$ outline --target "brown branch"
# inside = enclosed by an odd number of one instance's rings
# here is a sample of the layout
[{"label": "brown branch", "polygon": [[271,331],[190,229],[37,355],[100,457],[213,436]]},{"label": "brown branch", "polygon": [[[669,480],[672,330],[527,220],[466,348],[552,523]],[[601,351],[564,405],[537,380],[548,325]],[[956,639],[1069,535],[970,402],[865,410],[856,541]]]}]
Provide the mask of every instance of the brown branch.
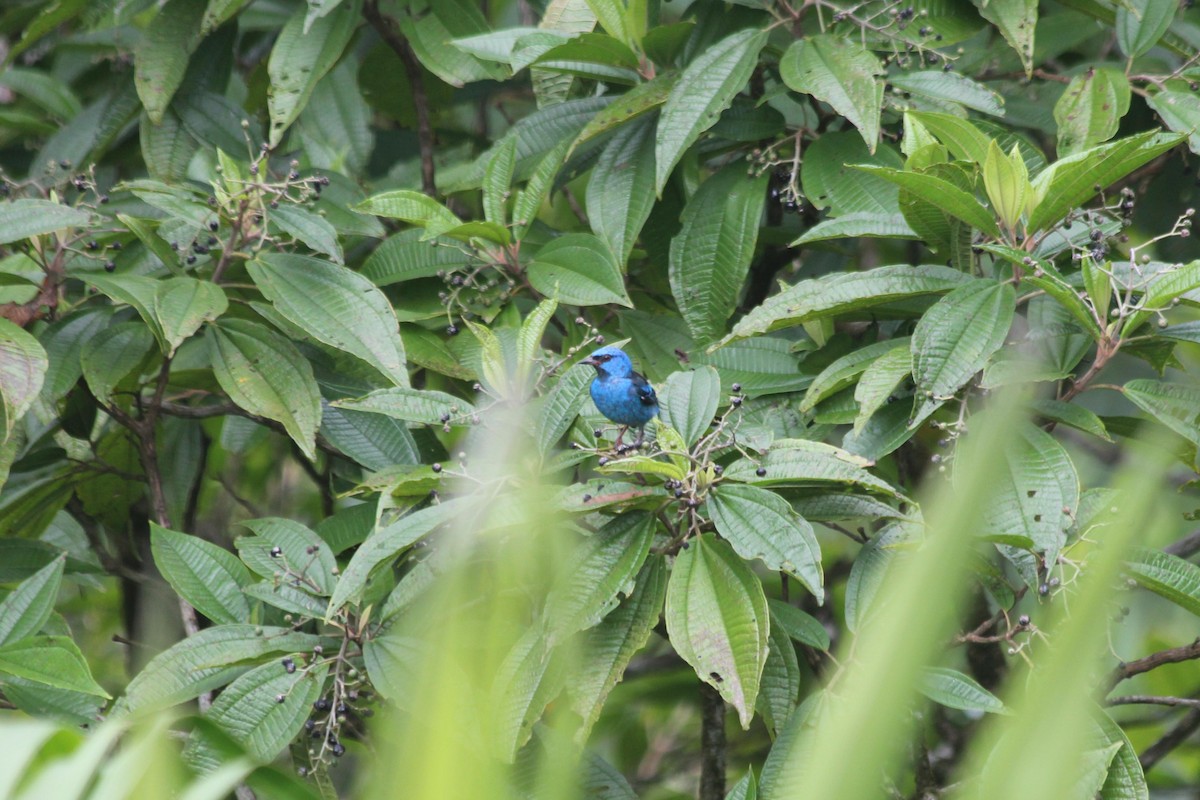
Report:
[{"label": "brown branch", "polygon": [[421,65],[408,41],[395,28],[394,21],[380,11],[377,0],[367,0],[363,8],[364,16],[385,42],[401,60],[411,87],[417,119],[417,130],[420,153],[423,191],[432,198],[437,194],[434,168],[434,135],[430,117],[428,99]]},{"label": "brown branch", "polygon": [[1200,709],[1191,709],[1180,721],[1177,725],[1144,751],[1139,758],[1143,770],[1149,770],[1176,748],[1187,740],[1200,726]]},{"label": "brown branch", "polygon": [[1200,530],[1197,530],[1185,537],[1171,544],[1164,548],[1164,552],[1185,559],[1200,551]]},{"label": "brown branch", "polygon": [[1134,661],[1120,664],[1110,675],[1110,687],[1115,686],[1124,680],[1139,674],[1145,673],[1167,664],[1200,659],[1200,637],[1190,644],[1157,652],[1150,655]]},{"label": "brown branch", "polygon": [[725,704],[718,691],[706,683],[701,683],[701,773],[698,800],[722,800],[725,796],[726,766]]},{"label": "brown branch", "polygon": [[1141,695],[1129,695],[1110,698],[1105,702],[1110,706],[1121,705],[1142,704],[1172,706],[1184,706],[1196,708],[1200,708],[1200,699],[1186,698],[1167,696]]}]

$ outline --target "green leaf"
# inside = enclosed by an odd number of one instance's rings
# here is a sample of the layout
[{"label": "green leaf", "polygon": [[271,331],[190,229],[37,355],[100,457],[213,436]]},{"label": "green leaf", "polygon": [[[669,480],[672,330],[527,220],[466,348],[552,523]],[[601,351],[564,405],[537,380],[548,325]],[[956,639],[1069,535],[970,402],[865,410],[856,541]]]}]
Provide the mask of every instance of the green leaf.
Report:
[{"label": "green leaf", "polygon": [[151,548],[156,566],[170,585],[182,598],[215,623],[240,623],[249,621],[250,609],[241,589],[251,582],[251,576],[236,556],[223,548],[195,536],[173,531],[151,522]]},{"label": "green leaf", "polygon": [[820,548],[811,525],[796,513],[785,500],[773,492],[751,485],[722,481],[708,496],[708,509],[718,532],[743,559],[759,559],[771,570],[785,572],[796,577],[822,604],[824,595]]},{"label": "green leaf", "polygon": [[943,179],[930,174],[863,165],[854,165],[854,169],[859,169],[888,180],[915,196],[935,206],[947,214],[963,221],[989,236],[999,237],[999,229],[992,213],[971,194]]},{"label": "green leaf", "polygon": [[528,269],[528,277],[531,284],[538,292],[561,302],[576,305],[600,305],[612,303],[632,307],[619,269],[607,247],[596,237],[590,234],[574,233],[561,236],[544,245],[537,253]]},{"label": "green leaf", "polygon": [[551,300],[543,300],[526,317],[522,323],[517,338],[517,359],[519,372],[514,382],[518,386],[524,386],[531,377],[539,357],[543,354],[542,340],[548,325],[557,310],[558,302]]},{"label": "green leaf", "polygon": [[947,147],[956,158],[971,161],[981,165],[985,163],[991,139],[968,120],[948,114],[929,112],[908,112],[906,116],[912,118],[934,135]]},{"label": "green leaf", "polygon": [[583,721],[574,738],[580,743],[586,741],[592,727],[599,717],[605,701],[622,676],[632,657],[645,646],[660,616],[666,594],[667,572],[664,557],[652,554],[639,572],[633,591],[595,627],[587,632],[580,646],[586,668],[567,685],[571,707]]},{"label": "green leaf", "polygon": [[1195,615],[1200,616],[1200,567],[1175,555],[1139,547],[1126,562],[1126,573],[1141,585]]},{"label": "green leaf", "polygon": [[313,619],[324,619],[329,604],[326,598],[320,598],[288,583],[272,579],[253,583],[243,588],[243,594],[252,599],[261,601],[266,604],[292,614]]},{"label": "green leaf", "polygon": [[609,83],[635,85],[640,80],[637,57],[630,48],[614,37],[601,33],[586,32],[553,47],[537,56],[533,63],[537,69],[575,75]]},{"label": "green leaf", "polygon": [[1110,139],[1117,133],[1120,120],[1129,110],[1131,92],[1128,79],[1124,73],[1113,68],[1099,67],[1075,76],[1055,105],[1054,118],[1057,125],[1057,152],[1061,157],[1085,150]]},{"label": "green leaf", "polygon": [[749,769],[746,773],[729,791],[726,795],[725,800],[757,800],[758,796],[758,789],[756,783],[753,769]]},{"label": "green leaf", "polygon": [[668,583],[665,619],[671,642],[680,656],[692,666],[701,680],[713,686],[736,710],[743,729],[748,729],[752,720],[762,674],[768,653],[769,614],[765,596],[759,580],[728,544],[709,534],[701,534],[678,554]]},{"label": "green leaf", "polygon": [[[647,82],[633,87],[597,113],[581,130],[571,146],[571,151],[583,144],[601,135],[612,131],[626,129],[633,120],[663,105],[669,96],[678,79],[678,73],[671,71],[659,75]],[[651,173],[648,179],[653,197],[653,187],[654,171],[651,165]],[[648,159],[652,166],[654,150],[651,146]]]},{"label": "green leaf", "polygon": [[655,196],[654,175],[655,122],[646,118],[619,129],[601,153],[588,183],[586,197],[588,217],[593,231],[617,258],[619,268],[626,263],[637,239],[652,210]]},{"label": "green leaf", "polygon": [[840,217],[855,213],[869,213],[885,215],[899,215],[899,188],[880,177],[856,170],[848,169],[846,165],[869,164],[884,167],[901,167],[903,162],[899,155],[892,147],[885,143],[871,153],[859,134],[852,131],[837,131],[825,133],[805,148],[801,172],[801,183],[807,199],[818,209],[829,208],[831,216]]},{"label": "green leaf", "polygon": [[801,681],[800,669],[794,645],[788,635],[772,617],[768,639],[768,655],[765,663],[756,705],[769,729],[777,736],[797,706]]},{"label": "green leaf", "polygon": [[1015,290],[1010,284],[980,279],[948,293],[919,320],[912,337],[913,376],[920,399],[914,416],[921,419],[928,409],[939,405],[950,398],[977,373],[982,370],[988,358],[1002,346],[1012,324],[1016,300]]},{"label": "green leaf", "polygon": [[721,382],[719,374],[710,366],[704,366],[694,370],[673,373],[666,381],[660,395],[660,405],[663,421],[679,432],[689,447],[695,444],[709,429],[721,399]]},{"label": "green leaf", "polygon": [[537,164],[525,188],[518,193],[513,209],[514,231],[516,238],[523,239],[536,219],[540,208],[552,189],[554,179],[563,164],[563,159],[568,148],[568,139],[563,139],[548,151]]},{"label": "green leaf", "polygon": [[569,429],[586,401],[590,385],[595,376],[594,370],[586,365],[576,364],[564,373],[543,400],[537,418],[537,438],[539,449],[543,454],[547,454]]},{"label": "green leaf", "polygon": [[[331,550],[318,535],[300,523],[276,517],[249,520],[240,523],[254,532],[255,536],[238,538],[235,543],[242,561],[260,576],[271,579],[278,573],[292,573],[289,582],[302,589],[320,595],[330,595],[336,582],[337,563]],[[276,547],[280,551],[278,556],[271,555]]]},{"label": "green leaf", "polygon": [[769,299],[749,313],[735,325],[731,333],[709,348],[710,352],[729,343],[756,335],[902,299],[932,294],[943,294],[971,280],[969,276],[948,267],[934,265],[920,266],[897,265],[881,267],[861,272],[833,273],[818,278],[801,281]]},{"label": "green leaf", "polygon": [[1156,420],[1191,442],[1200,446],[1200,388],[1192,384],[1180,384],[1148,379],[1137,379],[1126,382],[1123,389],[1125,397]]},{"label": "green leaf", "polygon": [[996,116],[1004,116],[1004,100],[1002,96],[980,83],[955,72],[946,72],[940,69],[901,73],[888,77],[888,83],[907,92],[920,95],[933,100],[953,103]]},{"label": "green leaf", "polygon": [[923,671],[918,688],[923,695],[943,706],[966,711],[996,713],[1003,713],[1006,707],[998,698],[970,677],[956,670],[942,667],[926,667]]},{"label": "green leaf", "polygon": [[118,702],[117,710],[127,712],[140,712],[166,708],[192,699],[207,691],[223,686],[245,672],[253,663],[282,654],[309,651],[321,641],[318,636],[285,628],[244,624],[229,624],[205,629],[179,642],[152,658],[127,686],[124,698]]},{"label": "green leaf", "polygon": [[52,233],[73,227],[85,227],[91,224],[93,215],[87,211],[47,200],[35,199],[21,199],[0,203],[0,244],[7,244],[40,235]]},{"label": "green leaf", "polygon": [[339,578],[330,601],[328,615],[334,614],[348,603],[361,599],[372,572],[380,565],[391,560],[403,550],[451,519],[464,508],[462,499],[443,502],[405,515],[395,522],[372,533],[355,553]]},{"label": "green leaf", "polygon": [[0,604],[0,646],[21,640],[38,633],[46,624],[54,610],[65,565],[65,555],[55,559],[19,584]]},{"label": "green leaf", "polygon": [[190,57],[202,40],[201,21],[207,4],[201,0],[169,0],[152,19],[134,49],[135,81],[138,95],[150,118],[156,124],[161,123],[166,109],[183,80]]},{"label": "green leaf", "polygon": [[1026,167],[1015,144],[1010,154],[1006,155],[993,139],[989,146],[988,156],[984,164],[983,174],[985,188],[992,206],[1003,223],[1010,231],[1015,229],[1031,198],[1032,191]]},{"label": "green leaf", "polygon": [[831,643],[828,632],[822,623],[807,613],[780,600],[769,598],[768,603],[771,612],[772,628],[778,627],[786,632],[792,639],[822,651],[827,651]]},{"label": "green leaf", "polygon": [[427,229],[428,236],[432,236],[461,225],[462,221],[444,206],[426,195],[412,190],[395,190],[371,196],[357,205],[354,210],[363,213],[403,220]]},{"label": "green leaf", "polygon": [[[724,470],[725,478],[766,487],[781,486],[803,487],[807,486],[826,487],[833,485],[858,489],[903,499],[902,495],[891,485],[865,470],[872,463],[829,444],[801,439],[776,439],[763,457],[755,459],[745,458],[736,461]],[[760,469],[764,471],[762,475],[757,474]]]},{"label": "green leaf", "polygon": [[154,313],[168,345],[168,355],[173,355],[180,344],[190,337],[206,322],[212,322],[225,313],[228,307],[228,301],[221,287],[213,283],[188,277],[175,277],[160,282],[155,294]]},{"label": "green leaf", "polygon": [[853,429],[856,434],[860,433],[874,414],[887,403],[900,383],[911,374],[913,362],[911,352],[906,348],[895,348],[880,356],[865,369],[855,389],[854,397],[859,406],[859,411],[854,423]]},{"label": "green leaf", "polygon": [[627,593],[647,556],[657,526],[654,517],[644,512],[630,512],[615,517],[582,543],[567,564],[563,564],[554,585],[547,594],[545,607],[547,643],[550,647],[574,633],[591,628],[601,622],[619,603],[621,591]]},{"label": "green leaf", "polygon": [[16,423],[29,409],[37,398],[42,386],[49,364],[47,355],[41,344],[31,335],[15,324],[0,317],[0,413],[2,417],[4,438],[11,434]]},{"label": "green leaf", "polygon": [[1033,68],[1035,30],[1038,20],[1038,0],[973,0],[981,16],[996,26],[1010,46],[1017,52],[1028,76]]},{"label": "green leaf", "polygon": [[279,313],[317,340],[358,357],[372,366],[398,386],[408,386],[405,354],[395,313],[387,297],[366,278],[346,268],[311,257],[279,253],[265,253],[247,263],[247,268],[255,283]]},{"label": "green leaf", "polygon": [[1076,207],[1088,201],[1100,191],[1176,145],[1185,138],[1183,134],[1165,134],[1149,131],[1092,148],[1058,160],[1038,174],[1032,182],[1037,202],[1028,222],[1029,231],[1036,231],[1049,229]]},{"label": "green leaf", "polygon": [[874,54],[854,40],[831,34],[820,34],[794,41],[780,60],[780,74],[785,84],[795,91],[810,95],[828,104],[858,129],[870,151],[874,152],[878,143],[884,84],[881,78],[886,73]]},{"label": "green leaf", "polygon": [[271,210],[269,216],[270,223],[289,236],[302,243],[313,251],[327,255],[337,264],[344,263],[342,248],[338,240],[337,230],[326,219],[306,209],[290,204],[281,204],[278,208]]},{"label": "green leaf", "polygon": [[1150,800],[1150,795],[1143,770],[1134,747],[1122,729],[1107,713],[1101,712],[1095,717],[1104,739],[1112,743],[1120,742],[1122,746],[1118,751],[1110,764],[1104,784],[1100,791],[1100,800]]},{"label": "green leaf", "polygon": [[93,678],[85,658],[73,640],[65,636],[29,636],[0,646],[0,673],[6,673],[30,680],[44,685],[105,698],[111,697]]},{"label": "green leaf", "polygon": [[117,386],[136,368],[145,362],[155,346],[153,334],[147,326],[139,321],[118,324],[101,331],[84,344],[80,357],[84,379],[92,393],[99,400],[108,402]]},{"label": "green leaf", "polygon": [[1117,44],[1130,61],[1144,54],[1156,45],[1169,28],[1179,7],[1175,0],[1129,0],[1129,2],[1118,4],[1116,14],[1116,26]]},{"label": "green leaf", "polygon": [[317,84],[336,64],[352,37],[360,21],[359,1],[352,0],[333,12],[317,20],[310,26],[306,26],[307,8],[299,7],[281,30],[270,53],[267,66],[270,83],[268,98],[270,124],[269,143],[273,147],[279,144],[286,130],[304,109]]},{"label": "green leaf", "polygon": [[681,217],[682,228],[671,242],[669,275],[673,296],[694,337],[701,343],[709,343],[725,332],[727,323],[734,311],[753,258],[765,203],[768,178],[766,173],[755,178],[747,177],[744,165],[735,163],[718,172],[704,182],[688,202]]},{"label": "green leaf", "polygon": [[1159,92],[1146,98],[1147,104],[1155,111],[1170,130],[1187,135],[1189,147],[1194,154],[1200,152],[1200,99],[1189,92],[1168,90]]},{"label": "green leaf", "polygon": [[895,350],[908,353],[910,342],[909,337],[899,337],[869,344],[854,350],[830,363],[813,379],[798,409],[806,413],[811,411],[822,401],[854,383],[855,379],[878,359]]},{"label": "green leaf", "polygon": [[515,166],[516,138],[509,136],[499,143],[489,159],[486,167],[483,186],[483,207],[486,220],[495,224],[503,226],[506,221],[506,203],[510,190]]},{"label": "green leaf", "polygon": [[320,395],[310,364],[290,341],[262,325],[244,320],[231,319],[207,328],[207,337],[214,375],[221,387],[235,404],[249,412],[281,423],[306,456],[310,459],[316,458],[315,435],[320,422]]},{"label": "green leaf", "polygon": [[897,549],[911,537],[911,528],[899,522],[890,522],[863,546],[854,560],[845,589],[845,615],[847,628],[854,633],[862,631],[866,622],[882,600],[878,596],[884,577],[896,554]]},{"label": "green leaf", "polygon": [[501,80],[507,72],[499,65],[482,62],[466,52],[449,45],[451,40],[474,36],[490,30],[488,24],[478,5],[468,0],[432,0],[428,2],[413,2],[393,17],[423,66],[443,81],[457,87],[479,80]]},{"label": "green leaf", "polygon": [[833,239],[866,237],[875,238],[919,239],[918,234],[910,227],[903,214],[886,214],[874,212],[854,212],[839,217],[826,219],[810,228],[789,246],[796,247],[815,242]]},{"label": "green leaf", "polygon": [[734,98],[746,84],[758,62],[758,56],[767,41],[768,31],[747,29],[732,34],[705,49],[689,64],[673,88],[663,107],[659,121],[655,153],[655,189],[660,198],[669,177],[686,150],[709,128],[716,123],[721,113],[731,105]]},{"label": "green leaf", "polygon": [[1030,406],[1031,410],[1044,417],[1098,437],[1106,441],[1112,441],[1101,418],[1092,411],[1077,404],[1047,399],[1034,401]]},{"label": "green leaf", "polygon": [[474,408],[470,402],[442,392],[427,390],[419,390],[401,387],[393,387],[372,392],[360,398],[337,400],[330,404],[336,408],[380,414],[407,421],[431,424],[443,424],[444,417],[458,425],[463,417],[473,412]]}]

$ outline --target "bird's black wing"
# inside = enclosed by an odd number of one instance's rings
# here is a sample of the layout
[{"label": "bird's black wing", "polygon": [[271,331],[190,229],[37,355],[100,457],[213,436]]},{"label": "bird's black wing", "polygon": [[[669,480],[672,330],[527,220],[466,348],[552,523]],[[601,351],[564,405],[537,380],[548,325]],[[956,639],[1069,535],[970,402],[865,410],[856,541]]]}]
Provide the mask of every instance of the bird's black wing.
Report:
[{"label": "bird's black wing", "polygon": [[643,376],[636,372],[631,375],[631,381],[640,401],[643,405],[657,407],[658,401],[654,388]]}]

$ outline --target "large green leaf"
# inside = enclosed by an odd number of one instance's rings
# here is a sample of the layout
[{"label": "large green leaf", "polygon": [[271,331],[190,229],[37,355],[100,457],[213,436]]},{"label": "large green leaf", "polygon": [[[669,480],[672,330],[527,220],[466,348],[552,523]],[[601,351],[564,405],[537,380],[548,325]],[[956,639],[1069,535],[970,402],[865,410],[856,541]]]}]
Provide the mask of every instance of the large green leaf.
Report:
[{"label": "large green leaf", "polygon": [[856,379],[877,360],[894,350],[901,350],[908,354],[910,345],[909,336],[872,343],[858,348],[828,364],[812,381],[799,407],[802,412],[809,412],[822,401],[854,383]]},{"label": "large green leaf", "polygon": [[527,272],[530,283],[543,295],[572,305],[600,305],[612,303],[632,308],[619,268],[605,244],[592,234],[573,233],[561,236],[544,245],[537,253]]},{"label": "large green leaf", "polygon": [[586,197],[588,218],[594,232],[605,243],[616,257],[619,266],[624,266],[653,207],[654,197],[655,120],[643,119],[620,128],[601,153],[588,183]]},{"label": "large green leaf", "polygon": [[380,414],[407,421],[437,424],[449,421],[459,424],[462,417],[473,412],[472,403],[442,392],[427,390],[419,390],[401,387],[393,387],[372,392],[360,398],[334,401],[331,405],[336,408]]},{"label": "large green leaf", "polygon": [[1011,284],[981,279],[952,291],[927,311],[918,323],[912,336],[913,376],[920,399],[914,416],[919,419],[926,415],[926,411],[950,398],[977,373],[982,370],[988,358],[1002,346],[1012,324],[1016,299],[1015,292]]},{"label": "large green leaf", "polygon": [[764,667],[756,706],[770,730],[776,735],[782,730],[795,708],[798,701],[801,681],[800,667],[795,648],[788,634],[776,621],[772,614],[768,640],[768,654]]},{"label": "large green leaf", "polygon": [[488,30],[488,24],[478,5],[468,0],[429,0],[407,4],[394,18],[422,65],[440,79],[454,86],[461,86],[470,82],[489,79],[498,80],[505,76],[506,72],[500,65],[483,62],[466,52],[450,45],[450,41],[483,33]]},{"label": "large green leaf", "polygon": [[724,481],[715,487],[708,497],[708,509],[718,532],[744,559],[759,559],[770,569],[789,573],[794,576],[822,603],[824,598],[820,548],[811,525],[796,513],[784,499],[774,492],[750,485]]},{"label": "large green leaf", "polygon": [[685,152],[701,134],[717,122],[721,112],[728,108],[749,79],[758,62],[758,56],[767,41],[768,31],[747,29],[732,34],[703,50],[687,67],[673,88],[664,105],[659,120],[655,154],[655,190],[660,197],[674,168]]},{"label": "large green leaf", "polygon": [[677,304],[695,339],[702,344],[709,343],[723,334],[736,306],[755,251],[769,176],[748,177],[743,165],[735,163],[718,172],[703,183],[687,204],[681,218],[682,227],[671,243],[669,269],[671,288]]},{"label": "large green leaf", "polygon": [[240,623],[249,621],[250,609],[241,588],[252,582],[250,574],[234,554],[197,536],[176,532],[151,522],[151,548],[156,566],[173,589],[197,610],[216,623]]},{"label": "large green leaf", "polygon": [[888,402],[896,399],[895,391],[902,381],[910,375],[912,370],[912,357],[907,348],[897,348],[888,351],[870,364],[863,372],[854,392],[854,399],[859,405],[859,411],[854,423],[854,434],[861,433],[874,414]]},{"label": "large green leaf", "polygon": [[1144,54],[1156,45],[1169,28],[1180,5],[1172,0],[1131,0],[1127,3],[1117,4],[1116,19],[1116,31],[1118,45],[1130,61]]},{"label": "large green leaf", "polygon": [[821,622],[809,614],[783,601],[769,598],[768,603],[771,612],[772,628],[778,627],[786,632],[792,639],[822,651],[828,650],[831,643],[829,633]]},{"label": "large green leaf", "polygon": [[29,636],[0,646],[0,673],[10,674],[52,687],[106,698],[110,696],[94,679],[83,655],[73,640],[66,636]]},{"label": "large green leaf", "polygon": [[922,675],[918,690],[925,696],[943,706],[966,711],[999,713],[1004,711],[1005,707],[1002,701],[970,677],[956,670],[942,667],[926,667]]},{"label": "large green leaf", "polygon": [[909,193],[935,206],[947,214],[963,221],[982,232],[998,238],[999,230],[993,213],[971,194],[944,179],[931,174],[856,164],[857,169],[863,170],[896,184]]},{"label": "large green leaf", "polygon": [[20,199],[0,203],[0,244],[7,244],[35,236],[51,233],[69,228],[88,226],[94,217],[87,211],[47,200],[35,199]]},{"label": "large green leaf", "polygon": [[183,80],[189,58],[202,39],[201,23],[207,4],[204,0],[170,0],[158,10],[134,50],[135,80],[138,96],[154,124],[161,123],[166,109]]},{"label": "large green leaf", "polygon": [[871,462],[828,444],[802,439],[778,439],[773,442],[766,454],[759,458],[743,458],[728,466],[723,474],[727,478],[763,486],[826,487],[832,485],[856,489],[899,498],[903,497],[894,487],[866,470]]},{"label": "large green leaf", "polygon": [[55,559],[19,584],[0,604],[0,646],[20,640],[38,633],[51,617],[57,599],[65,564],[65,555]]},{"label": "large green leaf", "polygon": [[906,298],[945,293],[971,280],[969,276],[948,267],[932,265],[924,266],[883,266],[862,272],[835,273],[799,282],[771,298],[753,310],[735,325],[732,332],[708,350],[756,335]]},{"label": "large green leaf", "polygon": [[302,243],[315,252],[328,255],[335,264],[343,264],[343,253],[334,226],[320,215],[299,206],[287,204],[282,204],[270,212],[269,219],[271,223],[284,233]]},{"label": "large green leaf", "polygon": [[1171,383],[1149,379],[1136,379],[1126,383],[1122,389],[1125,397],[1156,420],[1193,443],[1200,446],[1200,387],[1189,383]]},{"label": "large green leaf", "polygon": [[210,322],[221,316],[228,309],[228,301],[222,288],[214,283],[187,277],[174,277],[161,282],[155,294],[154,311],[168,346],[168,355],[173,355],[181,343],[190,337],[206,322]]},{"label": "large green leaf", "polygon": [[268,102],[270,121],[269,143],[273,146],[279,144],[286,130],[304,109],[317,84],[334,66],[341,57],[360,21],[360,0],[351,0],[307,27],[306,23],[307,10],[304,6],[297,9],[282,28],[271,51],[267,66],[270,83]]},{"label": "large green leaf", "polygon": [[872,153],[878,142],[884,83],[881,79],[885,71],[875,55],[853,39],[831,34],[820,34],[794,41],[780,60],[780,74],[785,84],[793,90],[811,95],[829,104],[835,111],[853,124],[859,131]]},{"label": "large green leaf", "polygon": [[243,525],[254,532],[254,536],[238,538],[235,542],[240,557],[250,569],[265,578],[272,579],[277,575],[286,575],[286,582],[306,591],[325,596],[331,593],[336,582],[337,563],[331,550],[317,534],[298,522],[282,518],[270,517],[244,521]]},{"label": "large green leaf", "polygon": [[384,294],[367,279],[351,270],[316,258],[280,253],[268,253],[248,262],[247,269],[258,287],[278,312],[315,339],[356,356],[374,367],[398,386],[408,386],[405,354],[394,310]]},{"label": "large green leaf", "polygon": [[721,399],[721,381],[718,372],[710,366],[704,366],[695,370],[673,373],[662,388],[659,399],[663,420],[681,435],[686,445],[694,445],[709,429]]},{"label": "large green leaf", "polygon": [[31,335],[15,324],[0,317],[0,411],[4,439],[11,433],[16,423],[34,403],[42,386],[49,363],[47,355],[41,344]]},{"label": "large green leaf", "polygon": [[128,322],[115,325],[101,331],[85,343],[79,357],[84,378],[93,395],[101,401],[108,402],[119,383],[137,367],[146,361],[152,350],[157,353],[153,333],[146,325],[139,322]]},{"label": "large green leaf", "polygon": [[1108,140],[1116,134],[1120,120],[1129,110],[1131,92],[1128,79],[1123,72],[1109,67],[1091,68],[1073,79],[1054,107],[1054,117],[1058,127],[1058,153],[1060,157],[1085,150]]},{"label": "large green leaf", "polygon": [[1035,31],[1038,21],[1038,0],[972,0],[978,8],[980,15],[996,26],[1009,44],[1018,54],[1027,74],[1033,69]]},{"label": "large green leaf", "polygon": [[577,742],[583,742],[598,718],[609,693],[620,680],[632,657],[646,644],[662,610],[667,586],[667,570],[663,556],[654,555],[649,557],[638,576],[633,591],[594,628],[587,632],[580,650],[586,654],[585,669],[567,685],[572,709],[580,716],[582,723],[576,735]]},{"label": "large green leaf", "polygon": [[1132,553],[1126,564],[1127,573],[1141,585],[1195,615],[1200,616],[1200,567],[1175,555],[1148,549],[1139,549]]},{"label": "large green leaf", "polygon": [[937,101],[950,102],[996,116],[1004,116],[1004,99],[998,93],[978,82],[955,72],[949,72],[939,69],[895,74],[888,77],[888,83],[905,91]]},{"label": "large green leaf", "polygon": [[627,593],[647,556],[656,526],[655,518],[643,512],[630,512],[615,517],[581,544],[569,563],[563,565],[546,599],[547,640],[550,647],[575,632],[592,628],[619,604],[622,591]]},{"label": "large green leaf", "polygon": [[1145,101],[1155,111],[1170,130],[1188,135],[1189,147],[1193,153],[1200,153],[1200,99],[1189,92],[1166,90],[1150,96]]},{"label": "large green leaf", "polygon": [[563,374],[542,401],[538,414],[536,424],[537,439],[540,451],[545,455],[558,442],[571,426],[587,399],[589,387],[595,376],[594,370],[586,365],[577,364]]},{"label": "large green leaf", "polygon": [[975,162],[980,165],[985,163],[991,139],[970,121],[948,114],[929,112],[910,112],[906,115],[912,118],[940,140],[956,158]]},{"label": "large green leaf", "polygon": [[207,337],[214,375],[221,387],[235,404],[249,412],[281,423],[306,456],[314,460],[316,449],[315,438],[321,415],[319,391],[310,365],[290,341],[262,325],[248,321],[232,319],[207,328]]},{"label": "large green leaf", "polygon": [[318,636],[285,628],[242,624],[230,624],[204,629],[158,654],[128,683],[124,698],[118,702],[117,712],[147,711],[164,708],[192,699],[205,692],[224,685],[245,672],[250,665],[276,655],[310,650],[321,641]]},{"label": "large green leaf", "polygon": [[831,216],[841,218],[857,213],[888,215],[899,215],[899,188],[883,178],[849,167],[865,164],[898,169],[904,163],[896,150],[885,142],[872,153],[859,135],[852,131],[835,131],[824,134],[805,148],[800,177],[805,198],[817,209],[829,208]]},{"label": "large green leaf", "polygon": [[[658,75],[652,80],[634,87],[596,114],[584,127],[572,144],[572,149],[596,137],[614,130],[629,128],[631,121],[663,105],[668,97],[678,78],[678,74],[672,71]],[[652,197],[654,172],[652,164],[649,179]],[[652,144],[650,149],[651,163],[654,151]],[[654,129],[654,122],[649,122],[650,128]]]},{"label": "large green leaf", "polygon": [[713,686],[736,710],[743,728],[748,729],[752,720],[763,670],[768,653],[769,613],[762,587],[756,576],[728,544],[708,533],[694,539],[676,558],[667,589],[665,620],[671,642],[675,649],[694,669],[701,680]]}]

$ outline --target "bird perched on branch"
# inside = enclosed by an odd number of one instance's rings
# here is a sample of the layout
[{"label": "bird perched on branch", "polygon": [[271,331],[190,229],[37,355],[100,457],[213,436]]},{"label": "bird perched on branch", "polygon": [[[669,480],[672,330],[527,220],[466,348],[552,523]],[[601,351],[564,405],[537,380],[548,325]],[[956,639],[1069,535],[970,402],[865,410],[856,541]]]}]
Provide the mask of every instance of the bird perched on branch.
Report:
[{"label": "bird perched on branch", "polygon": [[597,373],[590,387],[590,394],[596,406],[605,417],[622,426],[615,444],[620,449],[623,436],[630,426],[638,428],[638,437],[632,448],[638,447],[644,439],[644,426],[657,415],[659,410],[658,400],[654,389],[644,377],[633,370],[633,365],[628,355],[618,347],[606,346],[597,350],[581,362],[593,366]]}]

